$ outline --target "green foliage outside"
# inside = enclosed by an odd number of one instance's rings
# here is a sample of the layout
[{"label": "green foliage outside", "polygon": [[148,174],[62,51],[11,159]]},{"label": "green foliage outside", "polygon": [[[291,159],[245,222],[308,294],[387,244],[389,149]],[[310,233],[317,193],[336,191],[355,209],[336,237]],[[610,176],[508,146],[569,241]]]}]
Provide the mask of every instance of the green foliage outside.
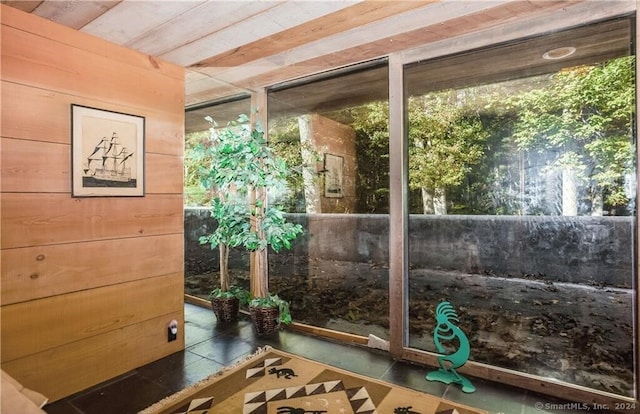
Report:
[{"label": "green foliage outside", "polygon": [[[635,57],[629,56],[602,64],[566,69],[552,75],[454,90],[438,91],[410,99],[408,103],[408,128],[410,212],[415,213],[429,212],[425,206],[433,199],[444,203],[444,214],[562,214],[561,209],[552,204],[560,202],[549,196],[549,183],[560,182],[561,175],[569,171],[577,183],[576,203],[580,204],[579,214],[596,214],[599,208],[610,214],[633,214],[635,210],[635,191],[630,190],[635,174],[633,131],[635,108]],[[341,110],[325,115],[351,126],[356,131],[357,165],[357,213],[388,213],[389,197],[389,160],[388,103],[373,102],[368,104]],[[306,167],[302,160],[297,118],[272,120],[270,137],[275,152],[291,166],[286,181],[287,190],[280,193],[287,212],[305,212],[303,171]],[[185,160],[187,204],[207,203],[212,195],[198,187],[198,160],[187,147]],[[188,137],[187,146],[200,139],[194,135]]]},{"label": "green foliage outside", "polygon": [[[489,135],[475,107],[464,105],[454,90],[431,94],[409,100],[409,188],[412,190],[421,189],[424,213],[435,213],[446,214],[446,190],[459,186],[471,170],[471,166],[480,162],[486,153],[484,143]],[[438,212],[438,201],[429,201],[440,197],[443,211]]]},{"label": "green foliage outside", "polygon": [[576,173],[582,185],[589,188],[592,196],[604,192],[604,202],[612,206],[622,206],[630,201],[624,190],[623,179],[625,174],[633,172],[633,143],[631,139],[635,108],[634,67],[635,57],[631,56],[614,60],[605,65],[567,69],[554,75],[547,87],[533,90],[514,97],[506,104],[512,106],[519,116],[514,124],[513,137],[519,149],[526,152],[550,152],[557,155],[550,161],[549,168],[570,169]]},{"label": "green foliage outside", "polygon": [[186,206],[194,207],[199,206],[206,206],[210,204],[213,197],[213,193],[211,188],[207,188],[203,183],[201,177],[203,173],[203,166],[212,162],[207,158],[211,155],[204,150],[210,137],[210,131],[204,131],[191,133],[186,135],[185,140],[184,173],[184,202]]}]

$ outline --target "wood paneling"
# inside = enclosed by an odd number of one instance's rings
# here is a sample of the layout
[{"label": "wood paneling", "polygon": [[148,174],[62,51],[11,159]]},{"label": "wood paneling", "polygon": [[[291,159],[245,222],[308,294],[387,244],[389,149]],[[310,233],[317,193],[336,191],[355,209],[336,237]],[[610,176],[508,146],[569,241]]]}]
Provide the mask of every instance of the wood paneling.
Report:
[{"label": "wood paneling", "polygon": [[97,16],[80,30],[119,44],[125,44],[129,41],[140,37],[159,26],[166,25],[168,21],[177,15],[182,15],[205,1],[203,0],[193,0],[189,1],[169,1],[160,8],[156,2],[150,1],[127,1]]},{"label": "wood paneling", "polygon": [[0,157],[1,178],[0,187],[3,192],[64,192],[69,193],[71,188],[71,167],[70,146],[61,144],[37,141],[10,139],[0,137],[0,145],[2,149]]},{"label": "wood paneling", "polygon": [[[182,190],[184,131],[184,69],[2,5],[2,74],[0,201],[1,317],[2,367],[29,388],[41,392],[54,401],[184,348],[184,308],[183,197]],[[145,117],[145,197],[98,197],[76,198],[71,197],[71,103]],[[167,342],[167,325],[173,318],[179,321],[179,340]]]},{"label": "wood paneling", "polygon": [[1,124],[1,133],[3,137],[18,138],[43,142],[52,142],[70,144],[70,123],[71,111],[70,106],[62,105],[61,102],[65,101],[64,96],[54,91],[7,82],[3,79],[0,90],[2,101]]},{"label": "wood paneling", "polygon": [[[89,50],[74,48],[54,40],[44,38],[39,35],[8,27],[2,25],[2,79],[45,89],[52,89],[75,95],[90,97],[101,97],[101,99],[175,113],[178,109],[184,107],[184,89],[181,82],[173,82],[161,72],[138,67],[115,64],[109,57],[96,54]],[[25,48],[26,43],[32,47]]]},{"label": "wood paneling", "polygon": [[33,11],[38,5],[42,3],[42,0],[3,0],[3,3],[8,5],[12,7],[15,7],[22,11],[29,12]]},{"label": "wood paneling", "polygon": [[51,2],[42,2],[34,13],[40,16],[49,19],[73,28],[80,28],[93,20],[98,16],[102,14],[107,10],[118,4],[122,0],[98,0],[94,1],[87,1],[63,2],[59,1]]},{"label": "wood paneling", "polygon": [[[32,302],[23,302],[2,307],[3,322],[1,339],[2,343],[2,364],[7,362],[40,352],[128,326],[137,324],[160,315],[170,314],[183,305],[183,299],[176,292],[184,293],[182,280],[175,273],[148,279],[143,279],[125,283],[53,296]],[[94,277],[90,271],[82,276],[88,278]],[[21,334],[26,331],[32,333],[27,337]]]},{"label": "wood paneling", "polygon": [[70,126],[71,104],[76,104],[124,113],[128,113],[145,117],[145,147],[146,153],[155,153],[182,156],[184,145],[183,141],[184,129],[184,114],[182,106],[171,112],[159,111],[152,107],[144,109],[144,113],[138,108],[124,104],[101,101],[99,96],[89,98],[30,86],[12,82],[3,81],[0,85],[3,110],[1,114],[1,133],[3,137],[16,138],[44,142],[71,144],[71,130]]},{"label": "wood paneling", "polygon": [[184,77],[184,68],[120,46],[103,40],[93,36],[79,35],[77,31],[70,28],[43,18],[26,14],[3,4],[1,13],[3,27],[11,27],[27,32],[32,32],[42,37],[71,47],[91,51],[92,54],[109,58],[109,64],[116,67],[120,64],[129,67],[136,67],[144,70],[162,73],[180,82]]},{"label": "wood paneling", "polygon": [[[177,274],[183,271],[183,238],[181,234],[164,235],[75,243],[71,243],[11,249],[2,249],[1,254],[1,304],[5,305],[33,300],[66,293],[123,283],[129,281],[168,274]],[[136,260],[130,260],[131,252],[135,252]]]},{"label": "wood paneling", "polygon": [[184,327],[184,314],[182,309],[133,325],[70,343],[3,364],[2,368],[23,384],[29,384],[28,388],[44,391],[51,402],[81,390],[151,362],[171,353],[177,352],[184,348],[184,329],[179,329],[177,341],[166,343],[168,321],[177,320],[180,328]]},{"label": "wood paneling", "polygon": [[[192,41],[219,31],[246,17],[277,6],[277,2],[273,1],[250,2],[246,1],[208,1],[199,4],[186,12],[179,14],[167,24],[157,26],[148,31],[144,35],[137,37],[132,41],[127,40],[127,45],[137,50],[157,56],[180,47],[184,44],[185,39]],[[225,18],[211,19],[211,16],[225,16]],[[164,41],[158,42],[159,37]]]},{"label": "wood paneling", "polygon": [[[160,56],[164,59],[183,66],[187,66],[223,52],[237,48],[256,38],[263,38],[293,27],[303,25],[313,20],[350,6],[351,2],[312,2],[286,1],[277,3],[275,6],[259,12],[253,12],[249,7],[239,19],[228,16],[229,24],[217,31],[200,37],[195,40],[182,44],[182,46]],[[354,0],[358,2],[363,0]]]},{"label": "wood paneling", "polygon": [[145,197],[83,198],[72,198],[67,194],[45,193],[3,193],[1,210],[2,220],[2,229],[1,242],[3,248],[11,248],[64,243],[145,236],[162,234],[179,233],[183,232],[183,198],[181,194],[149,195]]},{"label": "wood paneling", "polygon": [[146,190],[147,194],[161,193],[164,194],[174,194],[183,192],[183,177],[184,171],[182,158],[174,156],[161,154],[147,154],[145,170],[146,170]]},{"label": "wood paneling", "polygon": [[[71,188],[71,146],[62,144],[18,139],[0,138],[0,144],[3,149],[0,159],[3,180],[0,184],[3,192],[58,192],[69,193]],[[181,158],[170,155],[147,153],[145,157],[146,183],[146,193],[176,194],[182,192],[182,184],[183,166]]]}]

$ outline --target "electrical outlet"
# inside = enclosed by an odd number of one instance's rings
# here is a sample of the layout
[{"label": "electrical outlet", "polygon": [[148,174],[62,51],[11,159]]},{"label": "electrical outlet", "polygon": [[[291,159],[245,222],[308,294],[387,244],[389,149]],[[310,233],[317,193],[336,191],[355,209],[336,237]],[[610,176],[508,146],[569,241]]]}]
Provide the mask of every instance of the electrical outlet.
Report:
[{"label": "electrical outlet", "polygon": [[167,328],[167,338],[168,342],[171,342],[177,339],[178,329],[178,324],[176,320],[172,320]]},{"label": "electrical outlet", "polygon": [[177,332],[175,333],[172,332],[172,328],[168,327],[170,328],[167,328],[168,332],[168,342],[169,342],[173,341],[177,339]]}]

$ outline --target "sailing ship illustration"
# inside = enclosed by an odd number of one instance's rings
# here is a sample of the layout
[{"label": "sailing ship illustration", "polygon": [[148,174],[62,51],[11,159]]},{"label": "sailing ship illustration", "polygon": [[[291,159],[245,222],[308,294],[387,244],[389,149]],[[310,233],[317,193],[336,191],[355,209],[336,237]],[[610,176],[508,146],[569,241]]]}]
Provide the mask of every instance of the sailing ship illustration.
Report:
[{"label": "sailing ship illustration", "polygon": [[332,195],[342,195],[342,188],[340,180],[340,176],[337,169],[330,169],[326,175],[326,192]]},{"label": "sailing ship illustration", "polygon": [[117,133],[114,131],[110,139],[103,137],[96,145],[93,151],[87,158],[87,160],[83,167],[85,177],[92,178],[97,183],[112,182],[127,183],[132,181],[131,169],[127,164],[132,161],[133,152],[129,153],[126,147],[120,143]]}]

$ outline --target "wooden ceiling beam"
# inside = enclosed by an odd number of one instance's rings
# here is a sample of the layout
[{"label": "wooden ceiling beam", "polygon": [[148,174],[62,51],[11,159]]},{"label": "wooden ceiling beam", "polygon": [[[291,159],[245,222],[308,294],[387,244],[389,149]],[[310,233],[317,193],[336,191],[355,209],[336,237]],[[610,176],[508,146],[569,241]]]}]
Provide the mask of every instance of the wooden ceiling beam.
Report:
[{"label": "wooden ceiling beam", "polygon": [[263,38],[305,23],[350,6],[362,0],[340,1],[306,2],[293,0],[279,4],[260,13],[250,16],[245,19],[212,34],[201,38],[165,54],[159,56],[170,62],[187,67],[216,55],[241,47],[257,38]]},{"label": "wooden ceiling beam", "polygon": [[[369,60],[422,45],[447,39],[480,30],[499,26],[512,20],[550,15],[567,6],[567,1],[544,2],[545,8],[531,2],[504,3],[488,8],[476,4],[474,9],[467,6],[467,13],[457,17],[449,7],[456,7],[457,3],[436,4],[408,13],[392,17],[394,28],[390,35],[384,28],[392,23],[383,21],[375,23],[375,27],[362,26],[358,30],[364,33],[376,33],[377,36],[357,37],[338,36],[328,46],[313,48],[306,44],[297,55],[295,50],[290,50],[282,57],[283,63],[269,70],[264,61],[276,61],[280,55],[272,56],[243,65],[218,71],[214,74],[209,72],[211,76],[248,89],[266,86],[338,67]],[[405,32],[400,32],[396,27],[404,28]],[[430,16],[429,22],[424,22],[426,16]],[[438,13],[434,13],[434,7],[439,8]]]},{"label": "wooden ceiling beam", "polygon": [[441,0],[429,0],[427,1],[369,1],[360,3],[297,26],[249,43],[194,64],[191,68],[202,67],[233,67],[257,60],[266,56],[284,53],[291,49],[303,46],[308,42],[338,34],[374,22],[385,19],[394,15],[410,11]]}]

